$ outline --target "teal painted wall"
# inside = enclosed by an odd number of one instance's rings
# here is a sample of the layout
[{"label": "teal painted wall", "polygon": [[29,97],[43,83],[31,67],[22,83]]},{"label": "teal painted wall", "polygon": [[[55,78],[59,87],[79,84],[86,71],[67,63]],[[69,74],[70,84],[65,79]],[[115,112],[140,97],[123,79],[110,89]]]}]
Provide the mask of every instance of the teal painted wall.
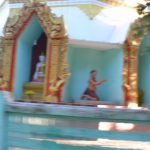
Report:
[{"label": "teal painted wall", "polygon": [[115,104],[122,104],[123,102],[122,80],[123,57],[123,50],[121,49],[113,49],[105,51],[100,51],[92,49],[84,48],[79,48],[71,46],[69,48],[68,59],[70,67],[69,68],[70,73],[71,71],[71,76],[68,80],[64,89],[63,100],[70,100],[75,101],[80,99],[80,97],[86,88],[89,77],[89,72],[94,69],[98,70],[97,80],[101,80],[105,79],[109,81],[108,82],[103,84],[97,88],[97,93],[98,95],[101,99],[103,101],[111,102]]},{"label": "teal painted wall", "polygon": [[8,140],[7,136],[8,136],[7,132],[8,132],[7,128],[8,124],[7,119],[8,119],[5,110],[6,112],[6,97],[5,99],[4,95],[2,91],[0,91],[0,149],[2,150],[6,150],[7,148]]},{"label": "teal painted wall", "polygon": [[150,34],[146,35],[140,47],[139,54],[139,89],[143,91],[144,93],[144,104],[142,105],[146,106],[150,106]]},{"label": "teal painted wall", "polygon": [[38,21],[37,17],[33,16],[31,20],[25,29],[21,34],[18,39],[17,44],[16,58],[15,73],[14,90],[14,95],[16,99],[20,99],[22,95],[22,88],[24,83],[29,81],[30,75],[31,60],[32,52],[33,42],[38,39],[43,31],[43,30],[41,26]]}]

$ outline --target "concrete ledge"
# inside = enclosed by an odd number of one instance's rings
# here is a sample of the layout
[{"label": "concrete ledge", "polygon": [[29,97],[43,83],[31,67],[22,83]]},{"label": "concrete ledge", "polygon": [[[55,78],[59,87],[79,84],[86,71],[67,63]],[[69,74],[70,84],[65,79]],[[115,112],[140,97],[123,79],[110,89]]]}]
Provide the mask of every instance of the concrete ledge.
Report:
[{"label": "concrete ledge", "polygon": [[95,107],[85,106],[74,106],[70,105],[50,104],[31,103],[19,102],[11,102],[13,103],[8,103],[6,107],[6,111],[9,113],[14,112],[22,113],[39,114],[51,115],[55,116],[74,117],[97,119],[116,120],[118,120],[145,121],[149,123],[150,123],[150,109],[146,108],[142,108],[132,109],[126,108],[119,106],[109,106],[105,105]]}]

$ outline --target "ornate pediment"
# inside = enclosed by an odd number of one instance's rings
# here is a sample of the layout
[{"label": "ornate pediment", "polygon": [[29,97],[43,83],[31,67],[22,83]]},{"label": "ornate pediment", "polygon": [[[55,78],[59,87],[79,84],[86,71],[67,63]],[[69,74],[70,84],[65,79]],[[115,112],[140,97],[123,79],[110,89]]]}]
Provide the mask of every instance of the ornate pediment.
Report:
[{"label": "ornate pediment", "polygon": [[47,36],[49,36],[53,38],[56,38],[65,36],[65,31],[64,26],[63,17],[55,17],[57,16],[53,14],[48,6],[45,4],[38,3],[36,0],[35,2],[31,3],[26,3],[22,9],[16,14],[12,16],[10,15],[4,28],[4,34],[6,39],[12,39],[18,35],[22,29],[30,20],[33,15],[36,15],[38,18],[40,22],[40,23],[44,30]]}]

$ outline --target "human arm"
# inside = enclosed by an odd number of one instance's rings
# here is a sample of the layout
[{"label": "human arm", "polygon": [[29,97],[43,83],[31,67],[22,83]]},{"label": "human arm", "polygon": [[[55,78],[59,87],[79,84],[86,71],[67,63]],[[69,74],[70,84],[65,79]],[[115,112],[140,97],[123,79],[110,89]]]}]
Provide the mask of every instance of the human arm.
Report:
[{"label": "human arm", "polygon": [[106,80],[102,80],[98,81],[90,80],[90,83],[94,85],[98,85],[103,84],[101,83],[108,81]]}]

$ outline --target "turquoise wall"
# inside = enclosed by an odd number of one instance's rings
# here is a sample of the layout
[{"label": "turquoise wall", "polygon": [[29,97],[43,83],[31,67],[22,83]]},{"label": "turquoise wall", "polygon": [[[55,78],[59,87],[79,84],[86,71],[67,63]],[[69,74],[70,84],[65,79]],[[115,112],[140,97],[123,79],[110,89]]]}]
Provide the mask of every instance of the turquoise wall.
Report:
[{"label": "turquoise wall", "polygon": [[33,16],[31,20],[25,29],[20,35],[17,41],[16,59],[15,72],[14,89],[14,95],[16,99],[20,99],[22,95],[22,88],[24,83],[29,81],[30,75],[31,60],[32,52],[33,42],[38,39],[43,31],[42,27],[41,26],[38,21],[37,17]]},{"label": "turquoise wall", "polygon": [[146,106],[150,106],[150,34],[148,35],[146,35],[140,47],[139,54],[139,90],[142,90],[144,93],[144,100],[143,98],[144,102],[143,105]]},{"label": "turquoise wall", "polygon": [[0,149],[6,150],[7,148],[8,140],[7,135],[8,137],[7,131],[8,133],[7,127],[8,123],[7,121],[7,117],[5,111],[6,113],[6,101],[7,101],[4,95],[4,92],[0,91]]},{"label": "turquoise wall", "polygon": [[70,73],[71,71],[71,76],[68,80],[64,89],[63,101],[64,100],[70,100],[74,101],[79,100],[81,96],[85,89],[86,89],[89,77],[89,72],[95,68],[98,72],[97,79],[100,80],[106,79],[109,82],[103,84],[97,88],[97,94],[101,99],[103,101],[111,102],[115,104],[122,104],[123,102],[122,80],[123,57],[123,50],[121,49],[114,49],[103,51],[85,48],[81,48],[70,46],[69,48],[68,59],[70,67],[69,68]]}]

